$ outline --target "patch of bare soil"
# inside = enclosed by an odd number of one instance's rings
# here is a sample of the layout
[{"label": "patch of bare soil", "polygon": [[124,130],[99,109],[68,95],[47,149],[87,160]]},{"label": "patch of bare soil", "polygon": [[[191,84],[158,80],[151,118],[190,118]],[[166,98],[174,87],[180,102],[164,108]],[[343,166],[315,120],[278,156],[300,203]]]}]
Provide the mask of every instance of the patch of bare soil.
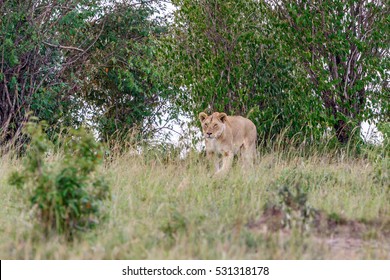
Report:
[{"label": "patch of bare soil", "polygon": [[[359,221],[347,219],[334,214],[330,215],[321,211],[315,210],[312,215],[311,219],[304,220],[305,225],[303,225],[301,220],[300,229],[305,230],[315,242],[318,242],[319,246],[328,250],[334,259],[352,259],[361,258],[358,256],[366,256],[363,258],[384,259],[390,259],[390,219],[367,221]],[[284,235],[290,235],[292,226],[287,223],[291,217],[291,213],[287,213],[275,205],[266,209],[258,220],[248,223],[247,227],[251,230],[263,233],[278,233]]]}]

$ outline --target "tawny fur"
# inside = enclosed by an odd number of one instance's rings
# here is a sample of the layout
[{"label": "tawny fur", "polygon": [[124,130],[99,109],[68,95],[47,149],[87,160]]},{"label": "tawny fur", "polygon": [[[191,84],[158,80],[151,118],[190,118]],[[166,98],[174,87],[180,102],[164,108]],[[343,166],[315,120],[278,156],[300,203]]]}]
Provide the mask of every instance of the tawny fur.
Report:
[{"label": "tawny fur", "polygon": [[[216,112],[209,116],[206,113],[202,112],[198,115],[202,125],[203,134],[205,138],[206,149],[207,157],[214,162],[216,171],[215,176],[224,175],[228,173],[232,165],[234,155],[240,155],[245,168],[250,167],[255,159],[256,151],[257,133],[255,125],[249,119],[239,116],[228,116],[224,113]],[[222,166],[220,166],[219,154],[222,156]]]}]

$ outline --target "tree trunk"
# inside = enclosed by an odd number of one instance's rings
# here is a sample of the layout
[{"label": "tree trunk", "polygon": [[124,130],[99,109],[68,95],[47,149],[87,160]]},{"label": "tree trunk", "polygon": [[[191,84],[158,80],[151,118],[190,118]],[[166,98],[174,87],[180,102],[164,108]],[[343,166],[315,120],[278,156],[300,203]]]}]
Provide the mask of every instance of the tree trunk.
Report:
[{"label": "tree trunk", "polygon": [[334,126],[334,128],[336,132],[336,136],[339,142],[343,144],[345,144],[348,142],[349,138],[349,132],[348,125],[342,120],[338,120]]},{"label": "tree trunk", "polygon": [[[338,120],[333,126],[336,132],[336,136],[339,142],[343,144],[346,144],[351,140],[356,137],[360,137],[360,128],[361,122],[358,123],[357,126],[354,126],[350,123],[348,123],[343,120]],[[353,131],[356,129],[356,132]]]}]

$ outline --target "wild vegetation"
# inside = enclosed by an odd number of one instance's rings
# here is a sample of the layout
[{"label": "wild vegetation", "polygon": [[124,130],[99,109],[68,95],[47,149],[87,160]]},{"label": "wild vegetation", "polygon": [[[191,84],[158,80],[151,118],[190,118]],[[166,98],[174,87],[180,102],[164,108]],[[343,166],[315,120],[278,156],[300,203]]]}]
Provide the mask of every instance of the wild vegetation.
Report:
[{"label": "wild vegetation", "polygon": [[[349,0],[304,1],[182,0],[164,1],[108,0],[8,0],[0,1],[0,201],[0,258],[5,259],[263,259],[386,259],[390,258],[389,97],[389,7],[385,1]],[[200,111],[246,116],[255,123],[258,134],[258,157],[253,169],[243,170],[237,163],[230,174],[223,178],[213,179],[198,140],[191,133],[180,135],[177,146],[166,140],[171,134],[161,134],[162,130],[178,133],[171,121],[196,130],[200,128],[197,118]],[[363,121],[376,124],[384,140],[374,145],[361,139],[360,129]]]},{"label": "wild vegetation", "polygon": [[53,231],[59,234],[63,234],[70,241],[78,231],[82,231],[92,227],[99,222],[103,200],[107,198],[109,194],[107,184],[102,177],[96,175],[96,168],[103,158],[103,150],[91,134],[87,134],[83,129],[69,131],[61,142],[63,155],[49,161],[46,157],[47,153],[53,152],[53,144],[47,139],[43,124],[29,123],[27,129],[31,140],[22,170],[13,172],[9,178],[9,183],[18,188],[27,195],[30,203],[28,207],[34,210],[38,223],[46,237],[51,235]]},{"label": "wild vegetation", "polygon": [[303,151],[270,149],[262,152],[254,169],[244,171],[236,164],[231,174],[220,181],[211,179],[206,159],[196,152],[181,160],[173,151],[170,155],[165,152],[153,151],[140,155],[135,152],[113,157],[99,172],[110,184],[111,200],[105,200],[103,208],[108,218],[101,220],[95,229],[82,233],[79,237],[70,242],[60,235],[45,236],[37,225],[34,210],[26,202],[26,192],[31,191],[31,186],[26,186],[24,192],[10,185],[7,180],[13,170],[21,168],[19,160],[3,158],[0,164],[1,208],[0,255],[1,259],[388,259],[390,250],[390,227],[389,158],[375,152],[365,159],[348,158],[347,151],[336,151],[332,154],[320,153],[304,156]]}]

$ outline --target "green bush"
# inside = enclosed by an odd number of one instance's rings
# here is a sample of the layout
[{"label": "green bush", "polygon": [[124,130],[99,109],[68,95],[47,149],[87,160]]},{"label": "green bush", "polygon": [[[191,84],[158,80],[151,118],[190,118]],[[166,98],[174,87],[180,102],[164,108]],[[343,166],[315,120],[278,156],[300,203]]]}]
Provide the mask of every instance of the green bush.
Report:
[{"label": "green bush", "polygon": [[76,130],[70,129],[64,137],[62,144],[63,153],[54,154],[53,150],[54,144],[47,139],[43,124],[29,123],[25,129],[31,139],[22,170],[12,173],[9,179],[10,183],[26,191],[30,205],[34,209],[39,225],[43,230],[46,236],[54,232],[65,235],[68,240],[72,239],[78,231],[84,231],[93,227],[103,216],[102,205],[109,193],[109,187],[102,177],[98,175],[96,171],[103,158],[103,150],[101,145],[95,141],[92,135],[81,129]]},{"label": "green bush", "polygon": [[284,217],[282,221],[282,225],[287,228],[292,229],[298,229],[302,233],[307,232],[310,228],[314,221],[317,211],[313,208],[307,203],[308,198],[307,193],[297,182],[294,187],[290,187],[286,185],[280,186],[278,193],[279,202],[278,204],[281,210],[284,214]]}]

